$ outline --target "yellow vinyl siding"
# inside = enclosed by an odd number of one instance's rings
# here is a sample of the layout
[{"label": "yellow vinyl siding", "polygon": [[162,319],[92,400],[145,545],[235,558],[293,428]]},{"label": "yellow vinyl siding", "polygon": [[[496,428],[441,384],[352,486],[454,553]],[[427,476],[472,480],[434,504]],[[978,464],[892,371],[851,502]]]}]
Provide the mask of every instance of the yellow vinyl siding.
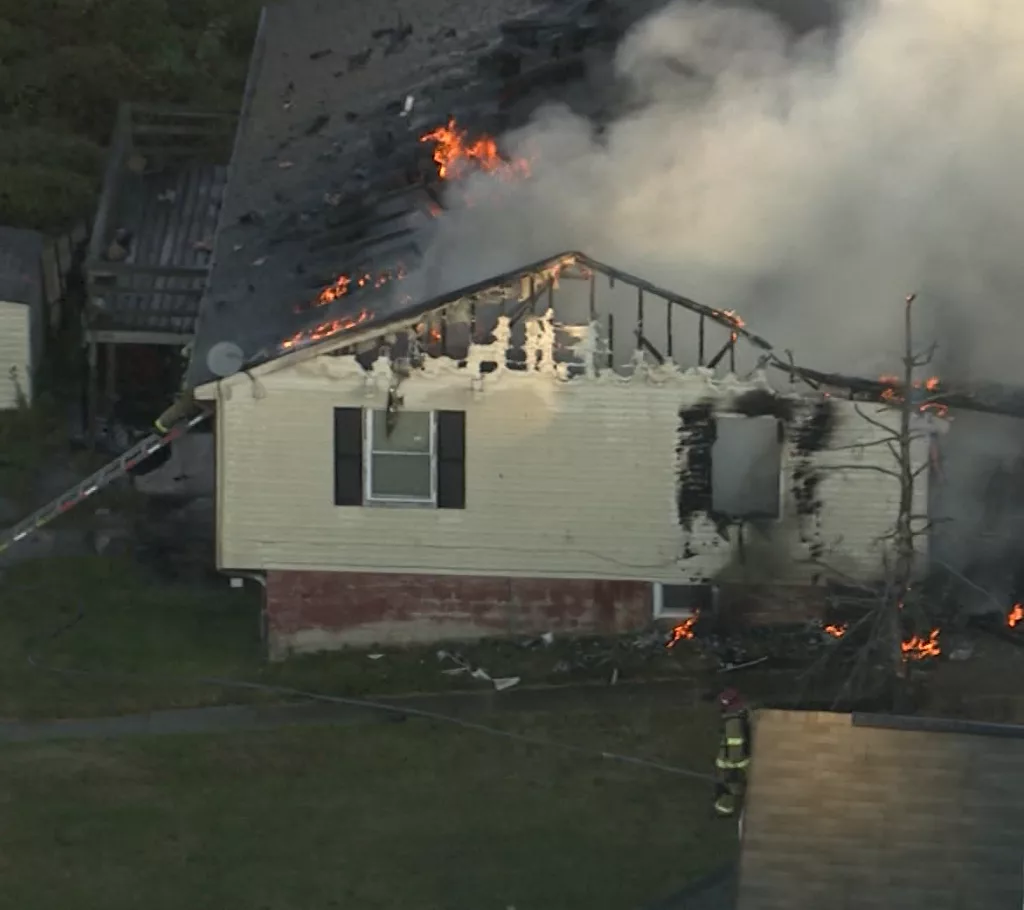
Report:
[{"label": "yellow vinyl siding", "polygon": [[15,408],[18,404],[18,387],[30,403],[32,396],[30,325],[30,309],[27,305],[0,301],[0,410]]},{"label": "yellow vinyl siding", "polygon": [[[626,579],[687,583],[713,575],[738,560],[735,544],[720,540],[708,520],[697,518],[691,533],[681,529],[676,511],[679,410],[717,393],[702,377],[674,375],[665,381],[578,378],[566,383],[552,377],[514,373],[488,378],[476,390],[464,370],[412,376],[400,386],[407,410],[466,410],[466,509],[454,510],[390,507],[338,507],[334,506],[333,408],[385,406],[386,380],[369,385],[355,370],[327,357],[244,384],[233,384],[228,399],[219,401],[219,562],[226,569],[354,570]],[[819,489],[826,504],[818,519],[798,516],[790,491],[792,460],[784,453],[784,519],[771,526],[772,579],[804,580],[820,571],[806,564],[807,546],[800,542],[801,528],[816,527],[830,561],[845,571],[870,572],[879,560],[876,539],[891,528],[898,488],[895,479],[871,470],[827,475]],[[875,439],[880,432],[857,415],[849,403],[839,403],[838,444]],[[885,445],[862,449],[861,464],[890,458]],[[852,462],[846,453],[830,453],[824,457]]]}]

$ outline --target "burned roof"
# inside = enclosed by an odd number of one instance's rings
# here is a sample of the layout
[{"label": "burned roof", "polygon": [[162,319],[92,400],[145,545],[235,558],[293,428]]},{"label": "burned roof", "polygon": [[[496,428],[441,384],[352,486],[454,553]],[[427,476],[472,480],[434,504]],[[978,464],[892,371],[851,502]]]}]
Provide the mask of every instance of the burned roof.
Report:
[{"label": "burned roof", "polygon": [[35,231],[0,226],[0,302],[38,305],[42,295],[42,255],[44,244],[43,236]]},{"label": "burned roof", "polygon": [[797,910],[835,906],[858,910],[871,908],[1003,910],[1020,905],[1024,827],[1024,728],[943,720],[809,712],[763,711],[756,718],[754,750],[743,829],[737,910]]},{"label": "burned roof", "polygon": [[[308,304],[343,274],[369,277],[364,292],[372,292],[380,277],[414,269],[421,257],[415,234],[439,206],[437,167],[420,137],[452,116],[475,132],[496,135],[524,120],[541,97],[559,96],[596,114],[596,94],[580,90],[599,58],[610,62],[612,49],[627,23],[643,10],[631,12],[625,20],[602,0],[562,0],[541,17],[506,21],[527,10],[523,0],[474,5],[471,0],[423,9],[415,18],[397,19],[385,6],[328,4],[312,0],[290,0],[268,6],[263,14],[250,71],[208,287],[200,317],[188,379],[193,386],[216,378],[208,363],[209,350],[220,341],[238,345],[244,363],[261,358],[312,320]],[[341,318],[365,306],[351,294],[327,318]],[[375,295],[374,311],[388,310],[393,303],[386,292]]]},{"label": "burned roof", "polygon": [[[918,389],[920,399],[947,409],[958,409],[1024,418],[1024,388],[995,383],[946,382],[935,378],[924,390]],[[839,391],[851,399],[869,401],[884,401],[900,389],[901,383],[893,377],[867,378],[820,371],[776,361],[772,365],[785,372],[790,372],[814,388]]]},{"label": "burned roof", "polygon": [[[382,283],[419,265],[418,229],[430,221],[440,202],[438,170],[420,136],[452,118],[475,134],[499,135],[523,123],[542,101],[561,101],[600,124],[614,114],[620,101],[611,75],[614,49],[629,26],[666,2],[658,0],[552,0],[539,12],[529,0],[457,0],[444,4],[409,4],[399,16],[386,4],[327,3],[322,0],[282,0],[265,8],[253,56],[209,280],[197,328],[188,381],[194,387],[217,377],[212,348],[234,347],[226,362],[252,363],[275,356],[282,342],[320,319],[346,321],[366,310],[393,314],[401,299]],[[751,5],[792,15],[796,29],[816,28],[828,19],[821,7],[752,0]],[[328,313],[308,305],[343,274],[364,281],[359,294],[347,294]],[[432,288],[432,295],[454,289]]]}]

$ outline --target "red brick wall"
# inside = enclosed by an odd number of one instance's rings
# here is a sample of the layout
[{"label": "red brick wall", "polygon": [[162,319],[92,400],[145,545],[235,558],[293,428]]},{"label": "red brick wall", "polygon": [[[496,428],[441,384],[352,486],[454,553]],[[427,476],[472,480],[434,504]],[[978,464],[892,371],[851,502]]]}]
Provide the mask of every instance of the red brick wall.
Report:
[{"label": "red brick wall", "polygon": [[824,619],[826,603],[826,591],[824,587],[807,585],[761,585],[721,584],[718,593],[718,607],[720,615],[726,622],[740,626],[760,626],[781,623],[793,623]]},{"label": "red brick wall", "polygon": [[280,657],[292,651],[312,651],[348,645],[424,642],[497,636],[539,634],[546,631],[578,633],[616,633],[644,627],[651,619],[651,585],[644,582],[501,578],[373,573],[269,571],[266,580],[267,630],[271,656]]}]

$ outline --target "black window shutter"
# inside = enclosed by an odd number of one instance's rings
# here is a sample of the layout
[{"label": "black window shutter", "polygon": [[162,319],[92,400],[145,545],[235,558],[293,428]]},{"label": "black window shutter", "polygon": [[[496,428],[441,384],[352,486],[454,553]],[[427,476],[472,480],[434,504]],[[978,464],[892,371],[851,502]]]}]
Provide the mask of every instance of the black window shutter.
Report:
[{"label": "black window shutter", "polygon": [[465,411],[437,411],[437,440],[438,474],[437,507],[447,509],[464,509],[466,500],[465,485]]},{"label": "black window shutter", "polygon": [[363,410],[356,408],[335,408],[334,413],[335,494],[335,504],[341,506],[358,506],[363,504]]}]

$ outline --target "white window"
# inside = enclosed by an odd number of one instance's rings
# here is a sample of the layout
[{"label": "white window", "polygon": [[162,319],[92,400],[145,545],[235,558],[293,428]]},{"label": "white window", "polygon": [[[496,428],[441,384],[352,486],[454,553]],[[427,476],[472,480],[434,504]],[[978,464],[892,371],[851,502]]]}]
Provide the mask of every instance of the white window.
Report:
[{"label": "white window", "polygon": [[711,585],[705,584],[673,585],[654,582],[652,596],[654,617],[678,618],[683,619],[691,617],[699,613],[706,613],[713,609],[715,597],[714,589]]},{"label": "white window", "polygon": [[437,505],[437,427],[434,413],[399,410],[390,414],[386,411],[366,409],[365,414],[365,498],[367,502]]}]

